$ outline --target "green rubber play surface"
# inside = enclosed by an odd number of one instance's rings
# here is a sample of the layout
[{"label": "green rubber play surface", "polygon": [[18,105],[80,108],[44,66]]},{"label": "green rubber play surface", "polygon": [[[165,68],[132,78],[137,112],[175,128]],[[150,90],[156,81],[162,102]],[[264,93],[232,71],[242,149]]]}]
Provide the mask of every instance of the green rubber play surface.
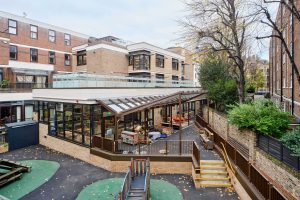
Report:
[{"label": "green rubber play surface", "polygon": [[24,161],[21,161],[21,163],[31,166],[31,172],[23,174],[21,179],[11,183],[4,187],[0,189],[0,195],[1,195],[11,200],[16,200],[31,192],[49,180],[56,172],[59,168],[60,167],[59,163],[51,161],[39,160],[28,160]]},{"label": "green rubber play surface", "polygon": [[[107,179],[96,182],[88,186],[84,189],[81,191],[76,200],[109,200],[114,199],[116,193],[120,190],[123,183],[124,178],[113,178],[111,179]],[[151,196],[152,200],[164,200],[168,199],[177,200],[184,200],[180,191],[175,185],[171,184],[168,182],[160,180],[151,180]]]}]

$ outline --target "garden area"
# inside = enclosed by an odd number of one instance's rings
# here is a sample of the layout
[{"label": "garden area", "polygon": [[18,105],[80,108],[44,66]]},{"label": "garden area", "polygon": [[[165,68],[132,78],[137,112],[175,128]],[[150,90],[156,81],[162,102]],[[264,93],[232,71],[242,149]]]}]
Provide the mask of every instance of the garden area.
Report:
[{"label": "garden area", "polygon": [[[205,57],[199,70],[199,81],[204,89],[207,90],[208,101],[209,105],[217,111],[226,114],[229,122],[237,127],[241,130],[250,130],[257,134],[257,146],[264,151],[300,172],[300,126],[296,126],[292,127],[291,124],[296,124],[296,119],[289,113],[284,111],[278,106],[270,100],[270,94],[266,93],[260,97],[262,99],[255,99],[254,94],[266,84],[260,68],[247,68],[241,73],[236,73],[236,66],[229,60],[224,55],[213,52],[209,52]],[[241,76],[243,80],[240,80]]]},{"label": "garden area", "polygon": [[290,125],[294,123],[295,119],[290,113],[282,111],[281,109],[270,100],[265,99],[247,103],[245,103],[229,106],[228,115],[228,122],[236,126],[241,130],[251,130],[257,134],[257,146],[264,151],[281,161],[295,169],[296,171],[300,171],[299,167],[300,157],[300,128],[298,125],[295,129]]}]

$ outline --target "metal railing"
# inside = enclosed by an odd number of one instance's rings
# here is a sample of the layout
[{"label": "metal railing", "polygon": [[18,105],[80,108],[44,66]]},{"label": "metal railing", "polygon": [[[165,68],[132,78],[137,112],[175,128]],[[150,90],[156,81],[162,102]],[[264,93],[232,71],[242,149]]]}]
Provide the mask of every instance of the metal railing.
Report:
[{"label": "metal railing", "polygon": [[235,171],[233,167],[232,166],[231,162],[229,158],[224,144],[222,143],[221,142],[222,147],[221,151],[222,149],[222,154],[224,158],[227,168],[229,168],[234,175],[235,175]]},{"label": "metal railing", "polygon": [[53,88],[69,88],[92,87],[148,87],[194,87],[193,81],[183,80],[168,80],[164,79],[163,81],[160,79],[141,78],[131,77],[119,76],[101,75],[74,73],[70,74],[60,74],[54,75],[53,80]]},{"label": "metal railing", "polygon": [[35,88],[48,88],[48,83],[7,83],[9,84],[0,86],[0,92],[30,92]]},{"label": "metal railing", "polygon": [[[184,140],[181,141],[177,140],[159,140],[149,145],[145,145],[139,143],[135,145],[126,144],[120,141],[118,143],[118,148],[117,152],[121,154],[145,155],[193,155],[193,147],[194,141],[190,141]],[[180,149],[180,142],[181,144],[181,152]]]}]

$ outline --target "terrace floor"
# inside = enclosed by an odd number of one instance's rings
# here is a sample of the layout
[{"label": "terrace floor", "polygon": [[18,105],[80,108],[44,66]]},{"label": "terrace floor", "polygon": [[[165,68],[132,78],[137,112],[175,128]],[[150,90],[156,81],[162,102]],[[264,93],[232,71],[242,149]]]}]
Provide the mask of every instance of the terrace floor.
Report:
[{"label": "terrace floor", "polygon": [[[43,199],[43,200],[64,199],[75,199],[82,190],[87,186],[97,181],[112,178],[123,178],[125,174],[119,173],[112,173],[61,153],[48,149],[42,146],[38,145],[2,154],[0,154],[0,158],[4,158],[15,161],[26,160],[42,160],[55,161],[59,163],[60,167],[51,179],[41,186],[23,197],[22,199],[38,200]],[[239,199],[236,193],[230,192],[223,188],[211,188],[195,189],[193,181],[191,177],[186,175],[155,175],[151,175],[151,179],[164,180],[176,186],[181,192],[184,199],[190,200],[195,199],[208,200],[212,199],[216,200],[220,199],[225,200],[230,200]],[[201,159],[218,159],[218,155],[213,152],[204,150],[204,149],[198,140],[196,127],[190,126],[183,130],[183,139],[195,139],[200,144],[201,152]],[[168,138],[168,140],[177,139],[177,132]]]}]

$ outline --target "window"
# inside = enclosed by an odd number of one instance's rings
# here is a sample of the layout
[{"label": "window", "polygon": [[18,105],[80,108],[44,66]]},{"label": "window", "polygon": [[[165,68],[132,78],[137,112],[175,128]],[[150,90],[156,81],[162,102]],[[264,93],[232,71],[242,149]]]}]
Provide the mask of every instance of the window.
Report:
[{"label": "window", "polygon": [[71,38],[70,34],[65,34],[64,37],[64,42],[66,46],[70,46],[71,44]]},{"label": "window", "polygon": [[16,35],[17,33],[17,21],[9,19],[8,22],[8,30],[10,34]]},{"label": "window", "polygon": [[49,30],[48,35],[49,37],[49,41],[54,43],[56,40],[56,34],[54,30]]},{"label": "window", "polygon": [[150,70],[150,55],[140,54],[138,55],[134,55],[132,60],[133,60],[132,62],[133,66],[133,70]]},{"label": "window", "polygon": [[31,31],[30,34],[32,39],[37,39],[38,37],[38,27],[33,25],[31,25],[30,29],[31,27]]},{"label": "window", "polygon": [[18,54],[17,50],[17,46],[10,45],[10,60],[17,60],[17,54]]},{"label": "window", "polygon": [[32,49],[31,47],[30,52],[30,61],[33,62],[38,62],[38,50],[36,49]]},{"label": "window", "polygon": [[179,80],[178,76],[172,76],[172,80]]},{"label": "window", "polygon": [[181,65],[181,74],[184,75],[185,73],[185,64],[182,60]]},{"label": "window", "polygon": [[51,51],[49,51],[49,64],[55,64],[55,52]]},{"label": "window", "polygon": [[156,79],[159,79],[155,82],[160,83],[164,83],[164,74],[156,74]]},{"label": "window", "polygon": [[293,78],[291,74],[290,76],[290,88],[294,87],[293,86]]},{"label": "window", "polygon": [[286,62],[286,57],[285,53],[281,56],[283,56],[282,59],[283,59],[282,63],[285,64]]},{"label": "window", "polygon": [[86,51],[84,50],[85,51],[81,51],[77,52],[77,66],[84,65],[86,65]]},{"label": "window", "polygon": [[177,70],[178,72],[179,64],[177,59],[172,59],[172,68],[173,70]]},{"label": "window", "polygon": [[70,66],[71,62],[71,55],[69,54],[65,54],[64,58],[65,56],[65,64],[66,66]]},{"label": "window", "polygon": [[4,70],[0,69],[0,81],[3,81],[4,79],[3,71]]},{"label": "window", "polygon": [[162,55],[156,54],[156,67],[164,68],[164,56]]}]

